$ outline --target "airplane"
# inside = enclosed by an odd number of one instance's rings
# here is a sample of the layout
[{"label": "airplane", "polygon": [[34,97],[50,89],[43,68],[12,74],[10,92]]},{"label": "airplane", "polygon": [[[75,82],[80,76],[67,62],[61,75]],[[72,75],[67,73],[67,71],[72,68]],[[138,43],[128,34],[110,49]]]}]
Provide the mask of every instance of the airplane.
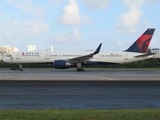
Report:
[{"label": "airplane", "polygon": [[147,53],[148,47],[149,45],[155,30],[155,28],[148,28],[129,48],[121,52],[100,52],[100,51],[102,44],[101,42],[94,52],[90,53],[91,52],[65,52],[49,51],[39,52],[35,51],[31,52],[27,51],[28,52],[16,52],[8,55],[3,58],[2,61],[8,63],[16,63],[20,65],[20,64],[25,63],[34,63],[32,64],[38,63],[42,63],[53,64],[53,67],[57,69],[66,69],[72,66],[77,66],[77,72],[81,71],[82,73],[84,70],[82,67],[83,63],[85,65],[90,65],[99,64],[103,65],[104,64],[124,64],[139,61],[145,60],[151,58],[152,58],[154,53]]}]

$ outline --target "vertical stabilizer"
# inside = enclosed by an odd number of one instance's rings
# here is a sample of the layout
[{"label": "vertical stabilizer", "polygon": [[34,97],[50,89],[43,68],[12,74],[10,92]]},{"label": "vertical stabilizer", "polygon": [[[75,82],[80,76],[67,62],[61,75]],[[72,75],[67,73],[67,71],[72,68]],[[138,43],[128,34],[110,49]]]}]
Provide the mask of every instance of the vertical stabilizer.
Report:
[{"label": "vertical stabilizer", "polygon": [[128,52],[135,52],[142,53],[146,53],[148,49],[148,47],[152,38],[153,34],[155,30],[154,28],[148,28],[134,43],[125,51]]}]

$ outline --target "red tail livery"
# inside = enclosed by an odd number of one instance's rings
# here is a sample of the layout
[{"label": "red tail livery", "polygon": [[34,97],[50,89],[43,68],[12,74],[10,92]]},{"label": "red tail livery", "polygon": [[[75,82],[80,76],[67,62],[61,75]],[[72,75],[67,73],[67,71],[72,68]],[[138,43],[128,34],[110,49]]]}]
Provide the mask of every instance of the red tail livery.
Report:
[{"label": "red tail livery", "polygon": [[155,29],[151,28],[147,29],[134,43],[125,51],[130,52],[135,52],[142,53],[146,53],[148,49],[148,47],[152,38],[153,32],[154,34]]}]

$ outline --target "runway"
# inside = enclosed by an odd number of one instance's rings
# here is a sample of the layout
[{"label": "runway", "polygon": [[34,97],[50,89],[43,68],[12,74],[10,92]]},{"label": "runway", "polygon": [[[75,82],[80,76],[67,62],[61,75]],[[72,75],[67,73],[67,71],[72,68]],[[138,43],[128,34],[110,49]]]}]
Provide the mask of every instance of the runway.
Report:
[{"label": "runway", "polygon": [[0,69],[0,80],[38,80],[58,81],[160,81],[160,71],[158,70],[104,70],[98,69],[94,70],[88,69],[84,72],[77,72],[74,70],[61,70],[43,69],[31,69],[27,68],[22,72],[21,72],[18,70]]},{"label": "runway", "polygon": [[5,81],[0,81],[0,109],[129,109],[152,108],[160,108],[160,82],[155,81],[153,82],[133,81],[135,82],[127,81],[89,81],[13,81],[9,81],[3,80]]},{"label": "runway", "polygon": [[39,69],[24,69],[24,73],[17,70],[1,69],[0,70],[0,109],[44,109],[48,108],[55,109],[53,108],[72,109],[90,109],[94,108],[103,109],[114,109],[125,108],[129,109],[136,108],[160,108],[160,71],[158,70],[92,70],[88,69],[84,72],[75,72],[75,70],[65,70]]}]

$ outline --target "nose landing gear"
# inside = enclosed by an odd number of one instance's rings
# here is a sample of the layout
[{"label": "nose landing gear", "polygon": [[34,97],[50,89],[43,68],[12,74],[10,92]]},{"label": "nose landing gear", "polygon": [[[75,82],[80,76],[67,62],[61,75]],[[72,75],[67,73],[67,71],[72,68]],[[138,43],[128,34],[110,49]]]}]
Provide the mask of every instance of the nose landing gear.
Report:
[{"label": "nose landing gear", "polygon": [[19,65],[19,69],[22,73],[23,69],[21,64],[17,64]]}]

